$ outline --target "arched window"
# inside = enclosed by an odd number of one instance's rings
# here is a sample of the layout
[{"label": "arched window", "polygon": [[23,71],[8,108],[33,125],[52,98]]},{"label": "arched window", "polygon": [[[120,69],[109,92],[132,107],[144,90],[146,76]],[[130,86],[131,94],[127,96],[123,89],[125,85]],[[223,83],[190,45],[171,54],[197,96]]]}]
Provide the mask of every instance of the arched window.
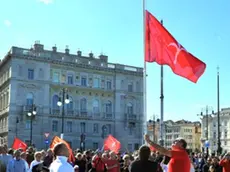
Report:
[{"label": "arched window", "polygon": [[33,105],[34,101],[34,97],[32,93],[28,93],[26,97],[26,104],[30,106]]},{"label": "arched window", "polygon": [[69,101],[70,101],[67,105],[66,103],[67,107],[67,110],[73,110],[73,101],[72,97],[69,97]]},{"label": "arched window", "polygon": [[58,95],[54,95],[52,99],[52,105],[53,109],[59,109],[59,106],[57,104],[59,99]]},{"label": "arched window", "polygon": [[87,100],[84,98],[83,97],[80,101],[80,108],[81,112],[87,112]]},{"label": "arched window", "polygon": [[106,114],[112,114],[112,105],[111,101],[108,101],[106,104]]},{"label": "arched window", "polygon": [[129,114],[133,114],[133,107],[132,103],[128,103],[127,106],[127,113]]},{"label": "arched window", "polygon": [[99,99],[98,101],[97,99],[93,101],[93,113],[97,115],[99,114]]}]

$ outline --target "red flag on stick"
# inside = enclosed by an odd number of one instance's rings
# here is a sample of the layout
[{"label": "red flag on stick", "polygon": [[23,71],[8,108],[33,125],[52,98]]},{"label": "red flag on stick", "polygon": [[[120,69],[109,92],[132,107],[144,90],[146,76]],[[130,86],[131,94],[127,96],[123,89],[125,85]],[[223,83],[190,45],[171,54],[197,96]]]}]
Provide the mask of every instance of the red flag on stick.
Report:
[{"label": "red flag on stick", "polygon": [[111,135],[110,135],[105,139],[104,144],[104,150],[110,150],[116,153],[119,153],[119,151],[121,147],[121,145],[119,141]]},{"label": "red flag on stick", "polygon": [[75,162],[75,158],[73,154],[73,152],[70,146],[66,141],[62,139],[57,136],[55,136],[52,141],[50,145],[50,148],[53,149],[54,148],[56,144],[60,143],[64,143],[67,147],[69,151],[69,159],[67,159],[71,162]]},{"label": "red flag on stick", "polygon": [[174,73],[191,81],[195,83],[196,83],[199,78],[204,72],[206,68],[206,64],[188,52],[187,51],[183,46],[179,44],[176,40],[162,25],[152,14],[147,11],[146,12],[146,18],[145,41],[145,61],[148,62],[155,62],[159,64],[160,65],[166,65],[170,66],[170,67]]},{"label": "red flag on stick", "polygon": [[23,149],[23,151],[26,151],[27,147],[27,144],[20,140],[20,139],[16,137],[15,136],[14,141],[12,145],[12,148],[15,150],[19,149]]}]

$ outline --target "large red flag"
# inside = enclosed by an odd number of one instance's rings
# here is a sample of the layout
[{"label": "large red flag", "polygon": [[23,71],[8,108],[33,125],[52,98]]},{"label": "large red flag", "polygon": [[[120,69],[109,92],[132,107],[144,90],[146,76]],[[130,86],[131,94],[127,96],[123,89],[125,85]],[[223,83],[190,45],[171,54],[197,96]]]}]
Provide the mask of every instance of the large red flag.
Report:
[{"label": "large red flag", "polygon": [[105,139],[104,144],[104,150],[110,150],[116,153],[119,153],[119,151],[121,147],[121,145],[119,141],[111,135],[110,135]]},{"label": "large red flag", "polygon": [[174,73],[187,79],[195,83],[196,83],[200,76],[204,73],[206,66],[206,64],[188,52],[186,50],[183,46],[179,44],[176,40],[162,25],[153,15],[146,10],[146,16],[145,43],[145,61],[148,62],[155,62],[159,64],[160,65],[166,65],[170,66],[170,67]]},{"label": "large red flag", "polygon": [[73,152],[70,146],[66,141],[62,139],[57,136],[55,136],[52,141],[50,145],[50,148],[53,149],[54,148],[56,144],[60,143],[64,143],[67,147],[69,151],[69,159],[67,159],[71,162],[75,162],[75,158],[73,154]]},{"label": "large red flag", "polygon": [[12,145],[12,148],[15,150],[19,149],[23,149],[23,151],[26,151],[27,147],[27,144],[20,140],[20,139],[16,137],[15,136],[14,141]]}]

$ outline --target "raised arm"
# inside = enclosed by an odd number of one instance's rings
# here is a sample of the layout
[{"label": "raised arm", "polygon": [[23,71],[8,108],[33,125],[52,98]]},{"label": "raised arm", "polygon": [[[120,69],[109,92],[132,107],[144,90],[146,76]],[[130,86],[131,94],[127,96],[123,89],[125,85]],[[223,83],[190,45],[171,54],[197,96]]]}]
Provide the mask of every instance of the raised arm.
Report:
[{"label": "raised arm", "polygon": [[163,155],[170,157],[172,156],[171,152],[165,148],[156,143],[154,143],[154,142],[150,140],[149,135],[145,135],[145,139],[147,143],[153,147],[159,152]]}]

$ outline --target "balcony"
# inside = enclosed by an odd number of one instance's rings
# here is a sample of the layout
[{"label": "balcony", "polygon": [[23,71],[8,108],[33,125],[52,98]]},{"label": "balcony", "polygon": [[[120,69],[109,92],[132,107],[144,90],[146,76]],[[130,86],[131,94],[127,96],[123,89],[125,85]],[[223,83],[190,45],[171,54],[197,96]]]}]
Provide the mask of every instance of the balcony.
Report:
[{"label": "balcony", "polygon": [[52,109],[51,112],[52,115],[55,116],[59,116],[60,114],[60,110],[58,109]]},{"label": "balcony", "polygon": [[103,119],[110,120],[114,119],[113,118],[113,114],[110,112],[107,112],[103,113]]},{"label": "balcony", "polygon": [[137,115],[133,114],[125,114],[125,116],[126,120],[135,122],[137,119]]}]

